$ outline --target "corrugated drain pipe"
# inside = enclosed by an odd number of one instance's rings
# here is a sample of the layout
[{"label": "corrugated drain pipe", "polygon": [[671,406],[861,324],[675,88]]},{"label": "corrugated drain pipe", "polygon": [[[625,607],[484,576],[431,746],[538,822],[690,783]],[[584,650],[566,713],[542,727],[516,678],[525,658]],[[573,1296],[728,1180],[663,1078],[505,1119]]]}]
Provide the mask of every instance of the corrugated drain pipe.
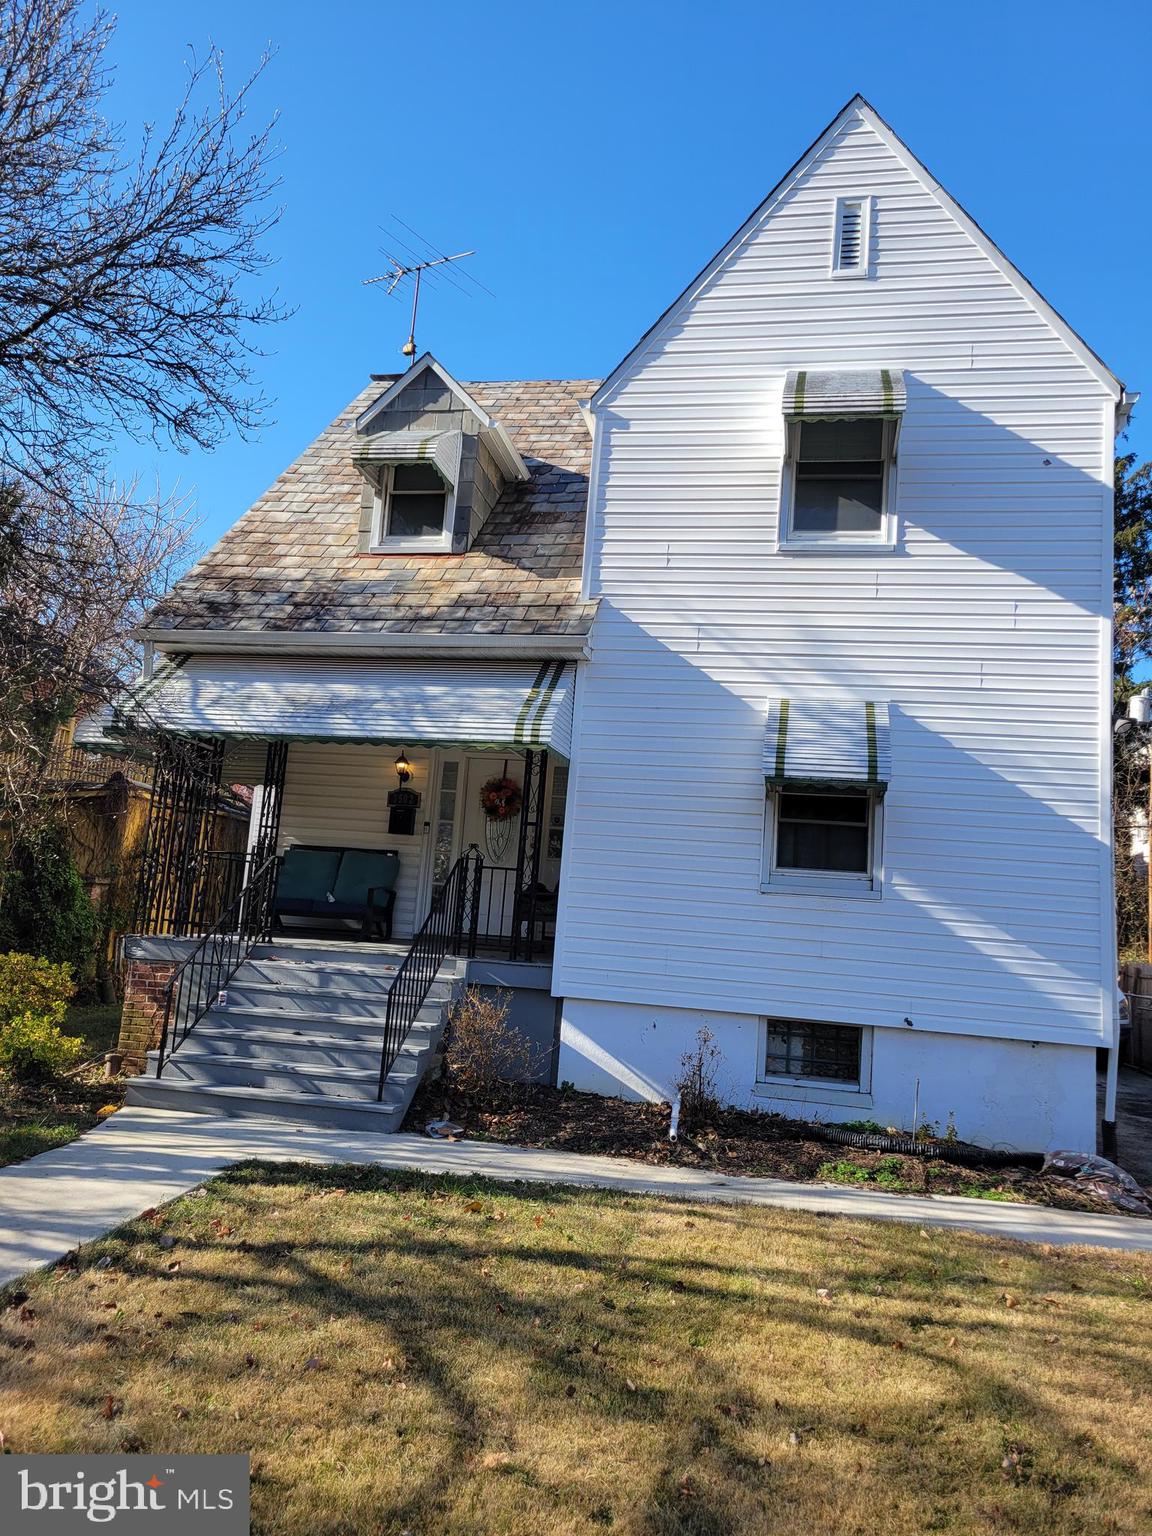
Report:
[{"label": "corrugated drain pipe", "polygon": [[832,1125],[822,1125],[809,1133],[816,1139],[863,1150],[887,1152],[947,1162],[970,1167],[1022,1167],[1037,1169],[1042,1167],[1044,1159],[1043,1153],[1013,1152],[976,1147],[969,1144],[918,1140],[913,1137],[883,1133],[848,1130]]}]

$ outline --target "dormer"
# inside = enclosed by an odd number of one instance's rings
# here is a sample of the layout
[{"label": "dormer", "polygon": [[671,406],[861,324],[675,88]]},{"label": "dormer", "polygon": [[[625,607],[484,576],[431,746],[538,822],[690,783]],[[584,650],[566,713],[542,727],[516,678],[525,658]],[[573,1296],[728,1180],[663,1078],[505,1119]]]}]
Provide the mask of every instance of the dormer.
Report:
[{"label": "dormer", "polygon": [[353,460],[363,479],[359,544],[360,551],[387,554],[462,554],[468,550],[508,484],[530,478],[528,470],[508,434],[429,353],[424,355],[400,378],[394,381],[356,421]]}]

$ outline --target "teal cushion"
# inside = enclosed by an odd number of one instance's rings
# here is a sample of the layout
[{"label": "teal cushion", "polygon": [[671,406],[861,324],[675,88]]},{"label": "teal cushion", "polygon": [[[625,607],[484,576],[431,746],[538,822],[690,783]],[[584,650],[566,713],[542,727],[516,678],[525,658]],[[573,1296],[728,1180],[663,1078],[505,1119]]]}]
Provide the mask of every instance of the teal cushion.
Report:
[{"label": "teal cushion", "polygon": [[391,890],[397,878],[399,867],[399,856],[393,851],[346,850],[343,854],[338,875],[334,884],[329,888],[335,901],[345,903],[366,903],[369,889],[375,888],[379,891]]},{"label": "teal cushion", "polygon": [[340,849],[314,849],[302,847],[290,847],[285,854],[277,885],[277,898],[323,902],[337,877],[341,856]]}]

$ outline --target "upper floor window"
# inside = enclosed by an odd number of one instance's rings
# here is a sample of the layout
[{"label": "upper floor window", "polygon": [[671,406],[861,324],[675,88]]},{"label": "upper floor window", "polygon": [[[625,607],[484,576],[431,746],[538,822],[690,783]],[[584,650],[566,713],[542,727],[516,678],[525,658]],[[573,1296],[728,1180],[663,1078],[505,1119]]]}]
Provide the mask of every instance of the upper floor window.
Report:
[{"label": "upper floor window", "polygon": [[871,197],[839,198],[836,203],[831,271],[834,277],[866,277],[869,271],[871,216]]},{"label": "upper floor window", "polygon": [[894,449],[895,423],[873,416],[835,420],[803,420],[789,424],[791,473],[785,510],[786,538],[798,542],[889,542],[889,472]]},{"label": "upper floor window", "polygon": [[431,462],[415,461],[381,466],[378,497],[378,542],[394,548],[412,546],[437,548],[445,546],[451,535],[446,523],[451,489]]},{"label": "upper floor window", "polygon": [[903,370],[880,366],[872,369],[792,370],[786,376],[783,397],[786,436],[780,500],[780,547],[784,550],[845,550],[894,549],[896,544],[895,469],[897,437],[907,399]]}]

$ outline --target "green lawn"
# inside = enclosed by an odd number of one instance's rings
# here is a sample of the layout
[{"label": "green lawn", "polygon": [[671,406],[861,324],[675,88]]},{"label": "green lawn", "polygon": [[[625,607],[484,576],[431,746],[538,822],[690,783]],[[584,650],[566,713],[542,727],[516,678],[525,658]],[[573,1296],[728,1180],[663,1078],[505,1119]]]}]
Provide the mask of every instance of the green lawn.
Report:
[{"label": "green lawn", "polygon": [[[79,1078],[63,1078],[44,1085],[19,1085],[0,1074],[0,1166],[16,1162],[70,1141],[98,1122],[98,1110],[110,1103],[118,1103],[123,1093],[117,1084],[101,1082],[99,1070]],[[120,1004],[70,1007],[62,1031],[80,1037],[86,1042],[85,1058],[100,1055],[114,1047],[119,1029]]]},{"label": "green lawn", "polygon": [[11,1451],[252,1452],[254,1529],[258,1536],[546,1536],[610,1530],[633,1536],[910,1536],[931,1532],[1080,1536],[1145,1536],[1152,1527],[1152,1256],[1046,1249],[887,1224],[342,1168],[248,1165],[82,1252],[78,1268],[32,1279],[1,1318],[0,1427]]}]

